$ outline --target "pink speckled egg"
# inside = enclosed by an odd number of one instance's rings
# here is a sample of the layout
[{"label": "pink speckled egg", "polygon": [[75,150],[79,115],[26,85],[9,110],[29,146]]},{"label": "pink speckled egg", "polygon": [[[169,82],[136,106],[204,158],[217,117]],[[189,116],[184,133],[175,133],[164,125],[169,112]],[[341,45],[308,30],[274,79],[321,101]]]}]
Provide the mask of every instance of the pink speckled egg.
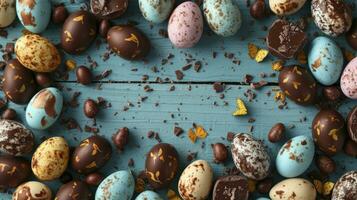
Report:
[{"label": "pink speckled egg", "polygon": [[357,57],[352,60],[349,63],[344,70],[344,71],[341,77],[341,88],[344,94],[348,97],[352,99],[357,99]]},{"label": "pink speckled egg", "polygon": [[185,2],[180,4],[173,12],[170,18],[168,26],[168,33],[170,41],[178,48],[189,48],[194,46],[200,39],[202,35],[203,29],[203,20],[201,10],[197,4],[190,1]]}]

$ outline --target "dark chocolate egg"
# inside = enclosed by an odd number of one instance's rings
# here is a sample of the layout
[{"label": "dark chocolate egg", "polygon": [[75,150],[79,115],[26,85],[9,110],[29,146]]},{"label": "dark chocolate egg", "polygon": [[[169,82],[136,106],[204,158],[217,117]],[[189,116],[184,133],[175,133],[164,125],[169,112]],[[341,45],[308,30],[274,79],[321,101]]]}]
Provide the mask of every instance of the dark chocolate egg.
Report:
[{"label": "dark chocolate egg", "polygon": [[3,91],[6,97],[11,101],[17,104],[24,104],[28,103],[35,93],[36,91],[36,84],[34,78],[33,72],[22,65],[17,59],[9,60],[4,72],[3,77]]},{"label": "dark chocolate egg", "polygon": [[72,168],[79,173],[87,174],[95,171],[100,168],[104,166],[111,157],[112,149],[110,143],[103,137],[96,135],[94,135],[82,141],[78,147],[77,146],[72,156]]},{"label": "dark chocolate egg", "polygon": [[231,197],[235,197],[232,199],[247,200],[248,200],[249,194],[248,186],[248,182],[247,179],[241,176],[233,175],[228,175],[230,176],[225,176],[218,179],[215,184],[214,187],[213,191],[212,200],[229,200],[233,198]]},{"label": "dark chocolate egg", "polygon": [[97,33],[97,26],[96,19],[94,15],[87,11],[78,11],[71,14],[66,20],[63,26],[61,37],[61,46],[67,53],[72,54],[79,54],[83,52],[90,46],[92,42],[95,38]]},{"label": "dark chocolate egg", "polygon": [[55,200],[91,200],[92,198],[92,194],[87,184],[81,181],[71,181],[61,186],[56,195]]},{"label": "dark chocolate egg", "polygon": [[342,150],[346,135],[346,131],[345,122],[344,118],[336,110],[330,109],[323,109],[316,115],[312,123],[312,134],[315,142],[321,151],[322,151],[329,155],[333,155]]},{"label": "dark chocolate egg", "polygon": [[312,76],[305,68],[295,65],[291,65],[293,66],[288,66],[284,67],[279,76],[279,86],[286,96],[298,104],[305,105],[313,104],[315,102],[316,98],[317,91],[316,82]]},{"label": "dark chocolate egg", "polygon": [[355,50],[357,50],[357,18],[353,20],[352,26],[348,32],[346,34],[346,39],[349,45]]},{"label": "dark chocolate egg", "polygon": [[127,9],[128,5],[128,0],[91,0],[90,2],[91,12],[101,19],[115,19],[119,17],[124,14]]},{"label": "dark chocolate egg", "polygon": [[145,172],[148,180],[151,186],[155,189],[159,189],[167,187],[171,183],[175,177],[178,171],[179,167],[179,159],[178,154],[175,148],[170,144],[165,143],[161,143],[154,146],[148,153],[146,159],[145,168]]},{"label": "dark chocolate egg", "polygon": [[353,141],[357,143],[357,106],[355,106],[349,113],[347,117],[347,127],[348,133],[350,137]]},{"label": "dark chocolate egg", "polygon": [[135,60],[142,59],[149,53],[151,45],[148,39],[140,30],[135,27],[131,25],[121,25],[119,26],[115,26],[110,29],[107,35],[107,40],[110,47],[113,51],[123,58],[129,60]]},{"label": "dark chocolate egg", "polygon": [[16,187],[27,180],[31,174],[31,170],[30,163],[26,160],[22,158],[5,155],[1,155],[3,156],[0,156],[0,188],[4,189],[9,188],[14,188]]}]

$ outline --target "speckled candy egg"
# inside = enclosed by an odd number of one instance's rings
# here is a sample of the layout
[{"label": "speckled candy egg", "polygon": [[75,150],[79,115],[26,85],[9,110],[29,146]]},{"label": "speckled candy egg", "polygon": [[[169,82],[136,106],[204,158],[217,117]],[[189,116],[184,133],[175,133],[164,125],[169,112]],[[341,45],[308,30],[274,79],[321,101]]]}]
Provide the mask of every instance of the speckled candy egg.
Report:
[{"label": "speckled candy egg", "polygon": [[357,199],[357,171],[351,171],[346,173],[342,176],[340,178],[336,183],[333,190],[331,200],[348,200]]},{"label": "speckled candy egg", "polygon": [[188,165],[182,173],[179,179],[178,186],[178,191],[180,195],[183,200],[190,200],[207,199],[211,191],[212,184],[213,178],[213,172],[211,167],[207,161],[203,160],[197,160]]},{"label": "speckled candy egg", "polygon": [[357,57],[352,60],[349,63],[345,68],[342,74],[340,82],[341,88],[344,94],[348,97],[352,99],[357,99]]},{"label": "speckled candy egg", "polygon": [[145,171],[149,184],[155,189],[160,189],[168,186],[173,180],[175,178],[179,168],[179,159],[178,154],[176,150],[172,145],[165,143],[159,143],[150,149],[147,155],[145,163]]},{"label": "speckled candy egg", "polygon": [[284,176],[289,178],[298,176],[305,172],[308,169],[312,162],[314,157],[315,149],[313,140],[307,136],[298,136],[291,139],[284,144],[279,151],[276,160],[276,168],[280,175]]},{"label": "speckled candy egg", "polygon": [[178,48],[189,48],[194,46],[200,39],[202,35],[203,29],[203,20],[200,8],[198,6],[195,2],[187,1],[182,3],[178,6],[176,8],[173,12],[169,20],[168,29],[168,35],[171,42]]},{"label": "speckled candy egg", "polygon": [[40,182],[34,181],[29,181],[17,187],[17,188],[15,191],[12,196],[12,200],[51,200],[52,196],[52,193],[50,189],[44,184]]},{"label": "speckled candy egg", "polygon": [[108,140],[103,137],[96,135],[94,135],[82,141],[79,145],[74,151],[71,160],[72,168],[79,173],[87,174],[95,171],[104,166],[111,157],[112,151],[111,145]]},{"label": "speckled candy egg", "polygon": [[326,37],[316,37],[312,42],[310,51],[308,55],[308,61],[309,67],[312,73],[316,80],[322,84],[327,86],[331,85],[335,83],[339,80],[343,67],[344,61],[344,57],[341,50],[334,41]]},{"label": "speckled candy egg", "polygon": [[0,28],[3,28],[8,26],[14,21],[16,17],[15,0],[0,0]]},{"label": "speckled candy egg", "polygon": [[317,145],[319,149],[329,155],[334,155],[342,149],[346,137],[346,133],[345,120],[342,115],[335,110],[331,109],[323,109],[316,115],[312,123],[312,133],[314,141]]},{"label": "speckled candy egg", "polygon": [[284,67],[279,76],[279,85],[281,89],[288,98],[292,100],[298,104],[305,105],[310,105],[315,103],[317,91],[316,82],[312,76],[305,68],[295,65],[289,66]]},{"label": "speckled candy egg", "polygon": [[241,13],[237,5],[236,5],[230,0],[223,0],[219,1],[215,0],[205,0],[203,3],[203,12],[208,24],[212,31],[221,36],[225,37],[234,35],[238,30],[241,26],[242,22],[242,18]]},{"label": "speckled candy egg", "polygon": [[51,16],[51,4],[50,0],[16,0],[16,7],[17,15],[24,27],[28,30],[34,33],[40,33],[44,31],[49,23]]},{"label": "speckled candy egg", "polygon": [[139,7],[144,18],[150,22],[155,23],[160,23],[167,19],[171,12],[173,8],[175,1],[176,0],[139,0]]},{"label": "speckled candy egg", "polygon": [[295,13],[301,9],[304,5],[306,1],[307,0],[269,0],[270,9],[277,15],[282,16],[290,15]]},{"label": "speckled candy egg", "polygon": [[235,136],[233,141],[231,150],[233,159],[236,166],[246,177],[256,180],[261,180],[268,176],[270,171],[270,157],[264,146],[262,142],[257,140],[251,135],[243,133],[240,133]]},{"label": "speckled candy egg", "polygon": [[30,163],[26,160],[22,158],[18,157],[15,157],[7,155],[0,155],[0,189],[14,188],[24,182],[29,178],[31,174],[31,170]]},{"label": "speckled candy egg", "polygon": [[15,51],[17,58],[22,65],[27,68],[33,71],[38,72],[51,72],[57,69],[61,62],[61,58],[59,53],[55,46],[48,40],[38,35],[32,34],[28,34],[21,37],[16,41],[15,46]]},{"label": "speckled candy egg", "polygon": [[33,133],[23,125],[20,123],[15,121],[9,120],[0,120],[0,151],[14,156],[22,156],[31,152],[35,144],[34,137]]},{"label": "speckled candy egg", "polygon": [[134,200],[163,200],[158,194],[152,191],[145,191],[141,193],[136,197],[136,199]]},{"label": "speckled candy egg", "polygon": [[298,178],[290,178],[292,179],[287,179],[282,181],[278,183],[270,190],[269,195],[271,199],[272,200],[286,200],[290,199],[303,200],[315,200],[316,198],[316,190],[313,184],[307,180],[306,179]]},{"label": "speckled candy egg", "polygon": [[63,104],[63,100],[62,93],[56,88],[51,87],[43,89],[36,94],[31,100],[28,105],[26,109],[26,121],[29,126],[34,129],[43,130],[48,128],[54,124],[60,115],[62,110]]},{"label": "speckled candy egg", "polygon": [[117,171],[105,178],[98,187],[95,196],[95,200],[131,200],[132,197],[134,192],[135,182],[133,176],[130,171]]},{"label": "speckled candy egg", "polygon": [[68,164],[69,156],[69,147],[65,139],[61,137],[53,137],[46,140],[42,143],[38,147],[32,157],[31,167],[34,174],[39,180],[48,181],[56,179],[60,177],[66,169]]},{"label": "speckled candy egg", "polygon": [[319,27],[322,32],[330,36],[336,37],[348,31],[352,24],[352,13],[350,9],[348,4],[346,4],[344,0],[312,0],[311,4],[311,8],[312,16],[316,25]]},{"label": "speckled candy egg", "polygon": [[81,181],[71,181],[67,183],[63,185],[62,185],[58,191],[54,200],[91,200],[92,198],[92,194],[87,184]]}]

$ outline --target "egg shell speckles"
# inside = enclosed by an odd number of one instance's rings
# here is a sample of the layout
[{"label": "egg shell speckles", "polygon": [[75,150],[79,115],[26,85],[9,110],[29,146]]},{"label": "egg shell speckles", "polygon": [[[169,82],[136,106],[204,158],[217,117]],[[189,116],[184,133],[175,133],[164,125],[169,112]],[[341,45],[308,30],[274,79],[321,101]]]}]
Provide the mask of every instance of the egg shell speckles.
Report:
[{"label": "egg shell speckles", "polygon": [[144,18],[150,22],[155,23],[160,23],[167,19],[171,12],[173,8],[175,1],[176,0],[139,0],[139,7]]},{"label": "egg shell speckles", "polygon": [[34,33],[40,33],[46,29],[46,28],[49,23],[51,16],[51,4],[50,0],[16,0],[16,7],[17,15],[24,27],[28,30]]},{"label": "egg shell speckles", "polygon": [[17,58],[22,65],[27,68],[33,71],[38,72],[50,72],[55,70],[59,66],[61,62],[61,58],[59,53],[55,46],[48,40],[38,35],[32,34],[28,34],[21,37],[16,41],[15,46],[15,51]]},{"label": "egg shell speckles", "polygon": [[345,68],[342,74],[341,79],[340,85],[343,92],[346,96],[352,99],[357,99],[357,57],[352,60],[349,63]]},{"label": "egg shell speckles", "polygon": [[194,46],[200,39],[202,35],[203,29],[203,18],[200,9],[197,4],[189,1],[187,1],[182,3],[178,6],[176,8],[173,12],[169,20],[168,29],[168,35],[170,40],[176,47],[181,48],[189,48]]},{"label": "egg shell speckles", "polygon": [[233,4],[232,0],[205,0],[203,4],[203,12],[206,19],[211,30],[217,34],[225,37],[234,35],[238,31],[241,26],[242,22],[242,18],[241,13],[237,5]]},{"label": "egg shell speckles", "polygon": [[316,198],[316,190],[313,184],[307,180],[300,178],[292,178],[290,179],[286,179],[282,181],[277,184],[270,190],[269,195],[271,199],[272,200],[286,200],[290,199],[299,200],[315,200]]},{"label": "egg shell speckles", "polygon": [[322,32],[330,36],[336,37],[348,31],[352,24],[352,15],[351,11],[349,7],[344,0],[312,0],[311,4],[311,8],[312,16],[316,25],[319,27]]},{"label": "egg shell speckles", "polygon": [[136,197],[136,199],[134,200],[163,200],[158,194],[152,191],[145,191],[141,193]]},{"label": "egg shell speckles", "polygon": [[23,125],[20,123],[15,121],[9,120],[0,120],[0,151],[14,156],[22,156],[26,154],[31,152],[34,146],[35,141],[34,140],[34,136],[32,132]]},{"label": "egg shell speckles", "polygon": [[306,1],[307,0],[269,0],[269,4],[271,9],[275,14],[283,16],[293,14],[300,10],[304,5]]},{"label": "egg shell speckles", "polygon": [[256,180],[261,180],[268,176],[270,171],[270,159],[269,155],[264,146],[262,142],[257,140],[252,136],[248,134],[242,133],[238,133],[234,138],[232,145],[232,156],[235,164],[238,169],[247,177]]},{"label": "egg shell speckles", "polygon": [[131,200],[132,196],[133,196],[135,183],[134,179],[130,171],[117,171],[110,175],[102,181],[100,185],[98,186],[95,197],[95,200]]},{"label": "egg shell speckles", "polygon": [[26,121],[29,126],[34,129],[43,130],[48,128],[54,124],[60,115],[62,110],[63,104],[63,100],[62,93],[58,89],[54,88],[45,88],[38,92],[31,100],[28,105],[26,109]]},{"label": "egg shell speckles", "polygon": [[69,157],[69,147],[65,139],[61,137],[53,137],[46,140],[42,143],[38,147],[33,155],[31,164],[32,170],[34,174],[38,179],[43,181],[52,180],[59,178],[67,168]]},{"label": "egg shell speckles", "polygon": [[326,37],[316,37],[312,42],[310,51],[308,55],[308,61],[310,69],[313,75],[317,81],[324,85],[331,85],[335,83],[339,80],[343,67],[344,62],[343,55],[341,50],[334,41]]},{"label": "egg shell speckles", "polygon": [[306,171],[309,167],[312,162],[314,156],[315,150],[314,144],[313,140],[309,137],[305,136],[298,136],[291,139],[283,145],[278,154],[276,160],[276,167],[279,174],[285,177],[295,177],[300,175]]},{"label": "egg shell speckles", "polygon": [[213,177],[213,172],[211,167],[207,161],[201,160],[197,160],[188,165],[182,173],[178,183],[178,189],[179,193],[183,200],[198,200],[207,199],[210,193],[212,185]]},{"label": "egg shell speckles", "polygon": [[333,190],[331,199],[334,200],[338,200],[345,199],[349,200],[350,199],[357,199],[357,171],[352,171],[345,173],[336,183]]},{"label": "egg shell speckles", "polygon": [[17,187],[16,191],[13,193],[12,200],[51,200],[52,194],[51,190],[44,184],[36,181],[29,181]]},{"label": "egg shell speckles", "polygon": [[16,17],[15,0],[0,0],[0,28],[3,28],[8,26],[14,21]]}]

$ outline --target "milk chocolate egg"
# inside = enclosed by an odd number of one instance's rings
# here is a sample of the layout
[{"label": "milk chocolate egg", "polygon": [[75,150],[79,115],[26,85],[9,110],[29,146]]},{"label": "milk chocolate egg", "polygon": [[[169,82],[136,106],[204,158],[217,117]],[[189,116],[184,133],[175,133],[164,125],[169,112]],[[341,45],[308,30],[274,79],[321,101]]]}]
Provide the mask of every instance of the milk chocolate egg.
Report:
[{"label": "milk chocolate egg", "polygon": [[279,76],[279,85],[281,89],[285,94],[289,98],[298,104],[305,105],[313,104],[315,102],[317,91],[316,82],[312,76],[306,69],[296,65],[291,65],[293,66],[288,66],[284,67]]},{"label": "milk chocolate egg", "polygon": [[350,200],[357,199],[357,171],[351,171],[346,173],[342,176],[340,178],[336,183],[333,190],[331,200]]},{"label": "milk chocolate egg", "polygon": [[72,168],[79,173],[87,174],[95,171],[100,168],[104,166],[111,157],[112,150],[109,141],[103,137],[96,135],[94,135],[82,141],[81,141],[80,145],[76,148],[72,156]]},{"label": "milk chocolate egg", "polygon": [[91,12],[97,16],[98,17],[104,19],[115,19],[119,17],[124,14],[127,9],[128,5],[128,0],[91,0],[90,2]]},{"label": "milk chocolate egg", "polygon": [[120,26],[115,26],[110,29],[107,35],[107,40],[110,47],[113,51],[123,58],[129,60],[135,60],[142,59],[149,53],[150,49],[150,42],[146,36],[137,28],[131,25],[118,25]]},{"label": "milk chocolate egg", "polygon": [[25,181],[29,178],[31,174],[31,170],[30,163],[26,160],[22,158],[10,156],[8,155],[1,155],[0,158],[0,189],[14,188],[16,187]]},{"label": "milk chocolate egg", "polygon": [[36,85],[32,71],[24,67],[16,58],[12,60],[8,61],[7,65],[5,68],[3,75],[3,91],[6,97],[11,101],[17,104],[24,104],[28,103],[36,91]]},{"label": "milk chocolate egg", "polygon": [[91,200],[92,198],[92,194],[87,184],[81,181],[71,181],[61,186],[56,195],[55,200]]},{"label": "milk chocolate egg", "polygon": [[146,158],[145,167],[145,172],[148,180],[151,186],[155,189],[160,189],[168,186],[172,182],[176,175],[178,171],[179,167],[179,161],[178,154],[176,150],[172,145],[165,143],[161,143],[154,146],[148,153]]},{"label": "milk chocolate egg", "polygon": [[31,181],[24,183],[17,187],[17,188],[13,194],[12,199],[13,200],[51,200],[52,196],[52,193],[50,189],[44,184],[40,182],[34,181]]},{"label": "milk chocolate egg", "polygon": [[94,15],[87,11],[78,11],[73,13],[68,17],[64,23],[61,35],[61,46],[67,53],[72,54],[79,54],[85,51],[91,44],[95,38],[97,33],[97,23]]},{"label": "milk chocolate egg", "polygon": [[319,149],[329,155],[334,155],[341,150],[342,150],[346,135],[346,131],[345,122],[344,118],[336,110],[330,109],[323,109],[316,115],[312,123],[312,133],[314,141],[317,145]]}]

